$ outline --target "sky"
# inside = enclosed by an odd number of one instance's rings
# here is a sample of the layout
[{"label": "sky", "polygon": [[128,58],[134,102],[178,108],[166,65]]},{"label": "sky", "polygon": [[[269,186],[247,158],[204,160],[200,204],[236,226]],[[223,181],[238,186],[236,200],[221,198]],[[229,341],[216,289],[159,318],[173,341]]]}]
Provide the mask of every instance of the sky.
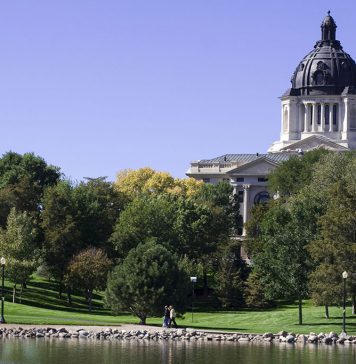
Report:
[{"label": "sky", "polygon": [[49,163],[60,167],[66,177],[78,181],[86,177],[106,176],[113,181],[118,171],[149,166],[157,170],[166,171],[177,177],[184,177],[191,161],[211,158],[228,153],[265,153],[272,142],[279,139],[280,125],[280,97],[290,86],[290,79],[296,66],[320,38],[320,25],[329,9],[338,26],[337,36],[346,51],[356,58],[355,1],[310,1],[170,0],[0,0],[0,154],[12,151],[19,153],[32,152],[42,157]]}]

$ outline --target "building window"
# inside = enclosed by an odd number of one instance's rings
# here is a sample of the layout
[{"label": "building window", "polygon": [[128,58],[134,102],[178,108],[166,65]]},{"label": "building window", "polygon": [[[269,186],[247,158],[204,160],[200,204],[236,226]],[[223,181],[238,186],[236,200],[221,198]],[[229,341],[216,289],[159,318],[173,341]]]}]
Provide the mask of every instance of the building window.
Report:
[{"label": "building window", "polygon": [[334,105],[333,106],[333,120],[334,130],[337,131],[338,127],[337,128],[338,124],[338,105],[336,104]]},{"label": "building window", "polygon": [[324,112],[325,118],[325,125],[329,125],[330,119],[330,112],[329,105],[325,105],[325,114]]},{"label": "building window", "polygon": [[210,183],[210,178],[203,178],[203,182],[206,183]]},{"label": "building window", "polygon": [[244,199],[243,196],[244,198],[244,191],[238,191],[237,195],[237,199],[239,203],[243,203]]},{"label": "building window", "polygon": [[236,178],[236,182],[244,182],[244,178]]},{"label": "building window", "polygon": [[322,105],[318,104],[317,109],[317,124],[320,125],[321,123],[321,106]]},{"label": "building window", "polygon": [[313,105],[309,105],[308,108],[309,106],[309,122],[311,126],[313,122]]},{"label": "building window", "polygon": [[267,182],[268,180],[268,178],[264,177],[259,177],[258,180],[258,182]]},{"label": "building window", "polygon": [[288,131],[288,108],[286,107],[284,108],[283,119],[283,129],[285,132]]},{"label": "building window", "polygon": [[350,130],[356,130],[356,106],[355,104],[351,106],[350,115]]}]

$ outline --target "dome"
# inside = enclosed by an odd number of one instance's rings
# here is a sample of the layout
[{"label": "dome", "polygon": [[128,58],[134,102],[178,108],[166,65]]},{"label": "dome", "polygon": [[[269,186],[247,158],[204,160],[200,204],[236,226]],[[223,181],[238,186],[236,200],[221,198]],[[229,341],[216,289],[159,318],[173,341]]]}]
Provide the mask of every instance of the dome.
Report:
[{"label": "dome", "polygon": [[321,25],[322,38],[315,45],[313,50],[304,57],[297,67],[291,79],[292,84],[292,88],[289,92],[290,95],[340,95],[347,86],[356,86],[356,65],[354,60],[343,49],[340,43],[336,38],[336,24],[329,11]]}]

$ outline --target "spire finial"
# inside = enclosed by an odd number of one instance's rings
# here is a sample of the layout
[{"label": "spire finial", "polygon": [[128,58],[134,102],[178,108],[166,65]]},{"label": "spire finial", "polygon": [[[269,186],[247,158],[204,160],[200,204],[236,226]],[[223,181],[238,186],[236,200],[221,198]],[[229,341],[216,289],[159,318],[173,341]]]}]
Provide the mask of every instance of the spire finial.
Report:
[{"label": "spire finial", "polygon": [[329,9],[327,13],[328,15],[329,17],[331,12]]}]

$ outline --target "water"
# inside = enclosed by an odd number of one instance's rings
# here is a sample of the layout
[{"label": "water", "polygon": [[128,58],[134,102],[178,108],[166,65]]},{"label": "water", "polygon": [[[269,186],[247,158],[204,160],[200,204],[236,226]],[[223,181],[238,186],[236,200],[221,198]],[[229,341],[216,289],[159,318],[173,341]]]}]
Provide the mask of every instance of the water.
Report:
[{"label": "water", "polygon": [[0,364],[7,364],[73,364],[109,364],[113,363],[132,364],[221,364],[239,363],[248,364],[313,364],[324,363],[341,364],[356,363],[356,345],[340,346],[313,345],[269,344],[271,343],[261,344],[221,342],[217,343],[203,342],[158,342],[136,341],[109,341],[50,339],[14,339],[0,339]]}]

